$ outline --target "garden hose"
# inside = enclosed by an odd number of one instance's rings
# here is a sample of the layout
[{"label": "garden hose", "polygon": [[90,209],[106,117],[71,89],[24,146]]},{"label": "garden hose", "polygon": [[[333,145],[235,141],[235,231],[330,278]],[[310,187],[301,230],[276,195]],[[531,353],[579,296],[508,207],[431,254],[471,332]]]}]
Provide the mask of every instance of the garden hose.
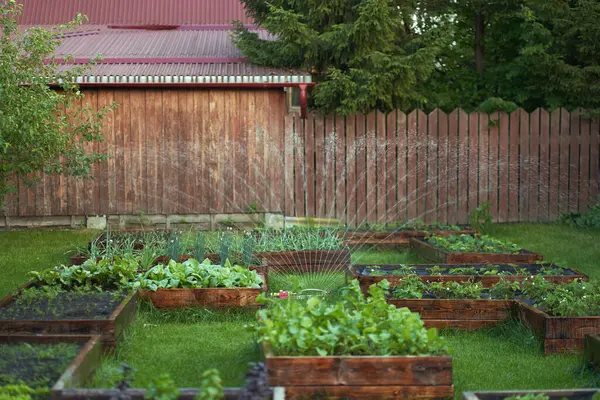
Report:
[{"label": "garden hose", "polygon": [[315,296],[322,296],[329,295],[330,291],[319,289],[304,289],[297,293],[289,291],[285,291],[281,290],[278,292],[272,292],[268,295],[271,297],[277,297],[281,299],[286,299],[291,297],[294,298],[309,298]]}]

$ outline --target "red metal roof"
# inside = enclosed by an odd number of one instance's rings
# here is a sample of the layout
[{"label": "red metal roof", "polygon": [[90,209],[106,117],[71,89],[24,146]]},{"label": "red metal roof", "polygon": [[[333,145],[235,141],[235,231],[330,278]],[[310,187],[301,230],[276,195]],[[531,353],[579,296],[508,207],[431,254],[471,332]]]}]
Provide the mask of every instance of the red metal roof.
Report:
[{"label": "red metal roof", "polygon": [[[231,39],[232,20],[241,20],[247,25],[253,24],[245,15],[239,0],[20,0],[24,5],[24,12],[19,21],[22,29],[32,26],[54,26],[72,19],[78,11],[87,14],[89,21],[61,38],[61,43],[56,53],[56,61],[61,62],[64,55],[70,55],[75,58],[74,63],[82,63],[100,54],[104,60],[94,66],[79,79],[81,83],[262,83],[299,83],[310,82],[310,75],[300,71],[257,67],[245,62],[244,58]],[[260,37],[264,39],[270,38],[266,31],[258,30]],[[62,65],[60,69],[69,69],[70,65]]]},{"label": "red metal roof", "polygon": [[[310,77],[305,72],[285,69],[259,67],[247,63],[240,52],[231,41],[231,32],[222,26],[211,29],[205,26],[187,27],[183,30],[161,30],[115,29],[100,25],[86,25],[79,31],[63,37],[56,53],[55,61],[62,63],[61,57],[68,54],[74,57],[73,64],[85,63],[92,58],[100,54],[103,59],[82,76],[81,82],[114,83],[175,83],[200,83],[221,82],[230,83],[239,82],[258,83],[310,82]],[[260,38],[269,39],[269,33],[258,30]],[[68,69],[70,65],[62,65],[61,69]]]},{"label": "red metal roof", "polygon": [[[57,56],[69,54],[76,58],[90,58],[97,54],[101,54],[104,59],[119,58],[159,58],[163,59],[182,58],[188,59],[193,58],[239,58],[243,56],[231,41],[231,32],[226,30],[206,30],[202,28],[195,30],[145,30],[109,29],[103,26],[90,25],[78,34],[73,34],[62,39],[62,44],[57,50]],[[259,35],[265,39],[269,36],[262,30]]]},{"label": "red metal roof", "polygon": [[80,12],[87,15],[91,24],[112,25],[110,24],[179,25],[231,24],[232,20],[239,20],[246,24],[252,24],[252,20],[246,16],[243,7],[238,0],[19,0],[24,5],[23,12],[19,19],[19,24],[32,25],[54,25],[66,22],[72,19]]}]

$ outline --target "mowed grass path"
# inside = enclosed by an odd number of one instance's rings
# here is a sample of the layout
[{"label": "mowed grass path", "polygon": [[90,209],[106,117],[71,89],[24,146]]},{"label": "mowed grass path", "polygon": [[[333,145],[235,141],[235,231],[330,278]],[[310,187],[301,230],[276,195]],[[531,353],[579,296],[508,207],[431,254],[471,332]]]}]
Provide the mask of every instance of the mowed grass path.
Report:
[{"label": "mowed grass path", "polygon": [[[196,385],[198,376],[207,368],[218,368],[227,386],[241,385],[249,361],[260,360],[260,353],[253,334],[244,329],[245,325],[253,322],[253,315],[244,312],[224,313],[205,311],[161,312],[148,307],[142,307],[135,322],[128,330],[115,355],[106,359],[94,383],[96,387],[108,385],[117,378],[119,363],[125,362],[137,368],[135,386],[145,386],[152,377],[168,372],[179,386],[188,387]],[[588,370],[582,356],[576,355],[543,357],[539,341],[520,324],[510,323],[495,329],[472,332],[460,331],[443,331],[453,352],[455,393],[458,400],[466,390],[550,389],[596,387],[600,384],[600,376]],[[84,245],[94,233],[83,231],[26,231],[20,232],[0,233],[0,269],[2,273],[0,292],[4,295],[26,281],[26,272],[66,262],[66,253],[73,245]],[[543,253],[547,260],[571,265],[596,278],[600,278],[597,262],[600,258],[600,232],[587,232],[550,224],[516,224],[495,227],[492,236],[512,241],[528,249]],[[414,256],[405,252],[391,251],[372,251],[355,252],[352,258],[354,263],[405,263],[418,261]],[[319,284],[316,278],[308,280],[305,285]],[[279,281],[277,286],[285,289],[285,282]],[[331,284],[331,277],[327,277],[327,285]]]}]

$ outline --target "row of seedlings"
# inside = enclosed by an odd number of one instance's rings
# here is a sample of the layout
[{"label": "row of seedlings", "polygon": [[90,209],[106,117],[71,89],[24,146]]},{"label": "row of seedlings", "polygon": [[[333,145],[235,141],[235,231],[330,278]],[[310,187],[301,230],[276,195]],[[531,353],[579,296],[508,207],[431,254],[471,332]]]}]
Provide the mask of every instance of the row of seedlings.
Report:
[{"label": "row of seedlings", "polygon": [[125,254],[138,255],[147,260],[146,268],[155,264],[169,262],[169,260],[184,261],[190,258],[202,259],[209,258],[215,263],[223,263],[227,257],[233,262],[254,266],[264,266],[278,272],[308,272],[324,269],[330,271],[345,271],[350,264],[350,252],[343,239],[339,237],[338,230],[325,228],[321,229],[300,227],[295,227],[283,230],[267,229],[243,232],[227,231],[209,233],[199,232],[194,235],[190,234],[184,235],[176,231],[108,231],[104,232],[91,241],[86,248],[80,249],[70,258],[71,265],[81,264],[90,258],[99,260]]}]

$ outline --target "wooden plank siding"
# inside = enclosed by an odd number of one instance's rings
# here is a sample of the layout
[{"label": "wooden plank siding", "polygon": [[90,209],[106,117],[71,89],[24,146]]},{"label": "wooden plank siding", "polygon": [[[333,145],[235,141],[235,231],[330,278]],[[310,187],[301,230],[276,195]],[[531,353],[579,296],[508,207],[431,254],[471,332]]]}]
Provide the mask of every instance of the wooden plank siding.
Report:
[{"label": "wooden plank siding", "polygon": [[33,189],[20,183],[16,193],[7,196],[4,212],[8,217],[33,217],[75,215],[180,214],[241,213],[255,202],[259,211],[279,212],[298,217],[337,218],[351,225],[420,219],[430,222],[467,224],[469,213],[485,201],[491,201],[494,217],[498,222],[543,221],[555,219],[563,212],[584,211],[598,201],[600,121],[587,119],[581,110],[565,110],[482,114],[457,110],[445,114],[442,110],[381,113],[349,116],[310,114],[306,120],[295,114],[286,114],[284,92],[277,90],[232,90],[118,89],[85,90],[85,104],[100,108],[116,101],[120,106],[105,118],[102,130],[106,141],[93,145],[94,150],[109,152],[112,156],[108,161],[93,168],[94,181],[45,175]]}]

